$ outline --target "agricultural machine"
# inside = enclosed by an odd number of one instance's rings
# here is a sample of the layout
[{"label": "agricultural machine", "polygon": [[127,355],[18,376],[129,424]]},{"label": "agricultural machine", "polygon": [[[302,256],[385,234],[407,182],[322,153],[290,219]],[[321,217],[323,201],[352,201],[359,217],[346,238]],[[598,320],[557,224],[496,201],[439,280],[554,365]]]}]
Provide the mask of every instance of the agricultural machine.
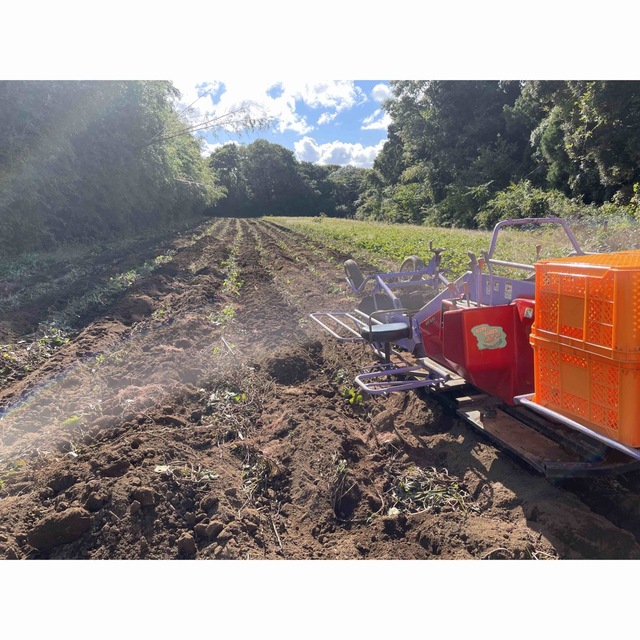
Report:
[{"label": "agricultural machine", "polygon": [[[442,249],[430,245],[431,259],[426,263],[418,255],[406,258],[397,272],[364,275],[353,259],[344,264],[348,285],[361,299],[355,309],[344,311],[320,311],[310,316],[337,341],[369,343],[377,361],[355,376],[355,384],[372,396],[419,389],[438,398],[474,428],[551,479],[620,473],[640,468],[640,290],[640,251],[603,254],[585,253],[564,219],[552,217],[505,220],[495,226],[488,251],[478,256],[469,252],[469,270],[453,282],[442,267]],[[566,257],[541,260],[539,244],[533,265],[496,259],[497,240],[503,228],[525,225],[555,225],[572,246]]]}]

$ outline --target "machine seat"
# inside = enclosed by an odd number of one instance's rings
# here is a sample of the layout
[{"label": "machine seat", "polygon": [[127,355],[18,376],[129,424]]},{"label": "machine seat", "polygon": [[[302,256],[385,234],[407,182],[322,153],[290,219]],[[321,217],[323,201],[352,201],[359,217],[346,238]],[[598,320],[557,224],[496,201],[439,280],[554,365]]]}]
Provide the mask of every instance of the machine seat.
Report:
[{"label": "machine seat", "polygon": [[359,332],[363,338],[369,342],[378,343],[386,343],[395,342],[402,339],[411,337],[411,326],[404,322],[394,322],[385,324],[373,325],[370,327],[362,327]]}]

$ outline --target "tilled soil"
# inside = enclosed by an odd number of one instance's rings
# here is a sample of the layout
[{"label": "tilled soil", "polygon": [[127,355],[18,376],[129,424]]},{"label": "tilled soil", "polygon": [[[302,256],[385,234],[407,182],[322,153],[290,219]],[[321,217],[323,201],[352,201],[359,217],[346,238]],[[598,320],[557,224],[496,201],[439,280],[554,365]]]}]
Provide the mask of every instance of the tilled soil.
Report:
[{"label": "tilled soil", "polygon": [[[352,378],[362,366],[372,363],[372,354],[364,345],[336,343],[308,317],[312,311],[351,308],[355,302],[344,281],[342,262],[349,257],[316,245],[302,236],[264,220],[219,219],[188,241],[176,240],[169,259],[93,312],[83,314],[74,337],[34,370],[0,390],[0,559],[583,559],[640,557],[640,474],[553,484],[494,447],[462,422],[444,413],[437,401],[411,393],[354,399]],[[5,320],[5,332],[15,337],[15,318],[29,319],[26,310],[16,309]]]}]

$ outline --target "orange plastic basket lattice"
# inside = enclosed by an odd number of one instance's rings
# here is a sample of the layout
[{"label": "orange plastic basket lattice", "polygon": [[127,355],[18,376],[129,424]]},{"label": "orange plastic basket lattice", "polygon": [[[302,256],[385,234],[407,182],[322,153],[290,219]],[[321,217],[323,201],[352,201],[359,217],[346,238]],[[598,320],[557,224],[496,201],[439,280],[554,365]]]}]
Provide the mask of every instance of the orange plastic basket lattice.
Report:
[{"label": "orange plastic basket lattice", "polygon": [[619,253],[597,254],[536,262],[536,318],[532,331],[533,335],[619,361],[625,362],[640,362],[640,251],[628,251]]},{"label": "orange plastic basket lattice", "polygon": [[608,437],[632,447],[640,447],[640,363],[620,362],[533,335],[529,338],[534,352],[535,403],[553,410]]}]

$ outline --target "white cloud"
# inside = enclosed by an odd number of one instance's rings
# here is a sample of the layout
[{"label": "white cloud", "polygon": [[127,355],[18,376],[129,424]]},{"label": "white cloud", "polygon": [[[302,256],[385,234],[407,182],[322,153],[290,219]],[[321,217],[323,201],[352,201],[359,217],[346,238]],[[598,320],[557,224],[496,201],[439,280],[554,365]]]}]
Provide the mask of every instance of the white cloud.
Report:
[{"label": "white cloud", "polygon": [[381,109],[377,109],[375,112],[363,120],[363,125],[360,129],[367,130],[386,130],[392,121],[390,116]]},{"label": "white cloud", "polygon": [[366,101],[366,97],[359,87],[355,86],[354,82],[350,81],[331,81],[327,82],[305,83],[300,86],[292,85],[286,85],[296,97],[311,107],[316,108],[322,107],[334,109],[338,112],[351,108],[356,105]]},{"label": "white cloud", "polygon": [[178,103],[181,109],[185,109],[191,107],[196,111],[202,113],[210,109],[212,105],[211,96],[219,87],[223,86],[221,82],[216,81],[212,82],[199,82],[193,79],[185,79],[173,83],[182,96],[179,98]]},{"label": "white cloud", "polygon": [[[324,124],[334,118],[340,112],[367,101],[366,97],[360,88],[351,81],[308,82],[298,81],[284,81],[278,82],[240,78],[228,83],[218,82],[195,82],[184,79],[173,80],[174,84],[182,94],[180,102],[181,108],[191,105],[200,117],[214,117],[236,109],[243,104],[252,104],[257,109],[264,111],[272,120],[274,129],[282,133],[289,130],[303,135],[312,131],[315,127],[308,123],[307,119],[296,112],[296,102],[301,102],[313,109],[325,108],[326,112],[320,116],[319,124]],[[211,93],[198,99],[198,86],[200,90],[212,88]]]},{"label": "white cloud", "polygon": [[300,140],[294,143],[295,153],[296,157],[300,160],[308,162],[317,163],[321,158],[321,148],[313,139],[306,136]]},{"label": "white cloud", "polygon": [[370,168],[386,140],[380,141],[377,145],[365,147],[359,143],[346,143],[338,141],[323,144],[319,144],[312,138],[306,136],[294,144],[296,157],[300,160],[324,165],[329,164],[344,165],[350,165],[362,168]]},{"label": "white cloud", "polygon": [[391,97],[392,93],[391,89],[389,85],[380,83],[373,87],[371,94],[375,101],[381,102]]},{"label": "white cloud", "polygon": [[203,157],[207,158],[214,152],[221,147],[227,144],[238,144],[234,141],[221,142],[213,143],[208,142],[205,138],[199,137],[198,140],[201,150],[200,152]]},{"label": "white cloud", "polygon": [[324,112],[320,117],[317,122],[317,125],[320,126],[327,124],[333,121],[334,121],[338,114],[337,112],[329,113],[331,112]]}]

